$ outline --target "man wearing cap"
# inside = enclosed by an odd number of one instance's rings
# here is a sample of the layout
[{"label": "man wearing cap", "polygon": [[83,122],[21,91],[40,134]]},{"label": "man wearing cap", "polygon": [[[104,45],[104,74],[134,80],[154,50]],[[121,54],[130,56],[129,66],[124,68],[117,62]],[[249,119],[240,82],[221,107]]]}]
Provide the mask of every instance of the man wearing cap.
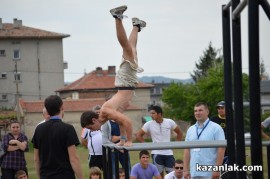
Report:
[{"label": "man wearing cap", "polygon": [[212,121],[218,124],[222,127],[224,131],[225,137],[226,139],[226,118],[225,107],[225,103],[224,101],[220,101],[217,105],[216,107],[218,114],[217,116],[213,116],[211,119],[211,121]]}]

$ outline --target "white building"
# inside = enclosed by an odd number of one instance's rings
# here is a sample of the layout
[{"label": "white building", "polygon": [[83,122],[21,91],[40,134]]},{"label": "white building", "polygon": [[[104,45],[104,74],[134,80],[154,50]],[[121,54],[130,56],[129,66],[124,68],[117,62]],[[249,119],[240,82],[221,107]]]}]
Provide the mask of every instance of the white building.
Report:
[{"label": "white building", "polygon": [[62,88],[64,85],[64,71],[67,67],[67,63],[64,62],[63,57],[63,38],[69,37],[70,35],[52,32],[25,26],[24,27],[21,20],[14,19],[12,23],[2,23],[2,19],[0,17],[0,108],[13,108],[16,103],[16,95],[25,100],[40,100],[44,99],[49,95],[54,94],[56,89]]}]

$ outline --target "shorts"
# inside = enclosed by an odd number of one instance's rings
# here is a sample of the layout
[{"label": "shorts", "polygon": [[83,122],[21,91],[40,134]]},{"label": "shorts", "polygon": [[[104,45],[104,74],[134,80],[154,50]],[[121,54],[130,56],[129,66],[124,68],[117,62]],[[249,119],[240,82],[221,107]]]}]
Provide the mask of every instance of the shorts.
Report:
[{"label": "shorts", "polygon": [[136,87],[138,83],[137,73],[139,68],[140,67],[135,68],[133,63],[127,60],[122,59],[124,60],[123,61],[120,66],[120,68],[117,73],[115,79],[115,86],[118,87]]},{"label": "shorts", "polygon": [[173,170],[174,165],[175,161],[175,159],[173,155],[166,155],[152,154],[152,157],[153,163],[158,169],[159,173],[163,172],[164,168],[166,172],[167,173],[172,172]]},{"label": "shorts", "polygon": [[102,155],[91,155],[90,157],[89,168],[94,167],[99,167],[102,171],[103,167],[103,164]]}]

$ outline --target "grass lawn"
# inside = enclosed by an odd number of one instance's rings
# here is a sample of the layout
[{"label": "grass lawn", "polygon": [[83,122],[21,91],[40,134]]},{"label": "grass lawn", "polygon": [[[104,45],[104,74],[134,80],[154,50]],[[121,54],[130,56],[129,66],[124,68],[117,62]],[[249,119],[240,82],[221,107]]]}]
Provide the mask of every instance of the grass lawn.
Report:
[{"label": "grass lawn", "polygon": [[[79,148],[78,146],[78,154],[79,154],[82,167],[85,179],[88,178],[89,175],[88,170],[89,172],[87,157],[88,159],[88,150],[80,146]],[[31,145],[30,150],[30,151],[25,153],[27,162],[27,166],[29,174],[29,178],[32,179],[37,179],[35,171],[35,168],[33,158],[33,149]],[[130,154],[131,165],[133,165],[139,161],[139,151],[131,151]],[[266,149],[264,146],[263,150],[264,170],[264,178],[268,178],[267,167],[267,160]],[[175,149],[174,151],[174,155],[176,159],[183,159],[183,149]],[[250,159],[251,161],[250,154],[250,148],[246,148],[246,154],[248,155],[246,159],[247,166],[248,165],[250,165]]]}]

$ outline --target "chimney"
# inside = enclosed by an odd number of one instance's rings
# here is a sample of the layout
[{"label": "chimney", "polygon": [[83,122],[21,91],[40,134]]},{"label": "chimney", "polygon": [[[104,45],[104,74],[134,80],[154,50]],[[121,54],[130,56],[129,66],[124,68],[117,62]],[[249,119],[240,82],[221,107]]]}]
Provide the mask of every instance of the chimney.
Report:
[{"label": "chimney", "polygon": [[0,18],[0,30],[3,29],[2,18]]},{"label": "chimney", "polygon": [[22,20],[17,20],[19,19],[15,18],[13,20],[13,27],[16,28],[22,27]]},{"label": "chimney", "polygon": [[17,23],[18,23],[18,27],[22,27],[22,20],[18,20]]},{"label": "chimney", "polygon": [[14,18],[13,21],[13,27],[16,28],[18,27],[17,22],[17,18]]},{"label": "chimney", "polygon": [[96,76],[103,76],[103,71],[101,67],[97,67],[96,70]]},{"label": "chimney", "polygon": [[115,76],[116,72],[116,67],[114,66],[108,66],[108,76]]}]

